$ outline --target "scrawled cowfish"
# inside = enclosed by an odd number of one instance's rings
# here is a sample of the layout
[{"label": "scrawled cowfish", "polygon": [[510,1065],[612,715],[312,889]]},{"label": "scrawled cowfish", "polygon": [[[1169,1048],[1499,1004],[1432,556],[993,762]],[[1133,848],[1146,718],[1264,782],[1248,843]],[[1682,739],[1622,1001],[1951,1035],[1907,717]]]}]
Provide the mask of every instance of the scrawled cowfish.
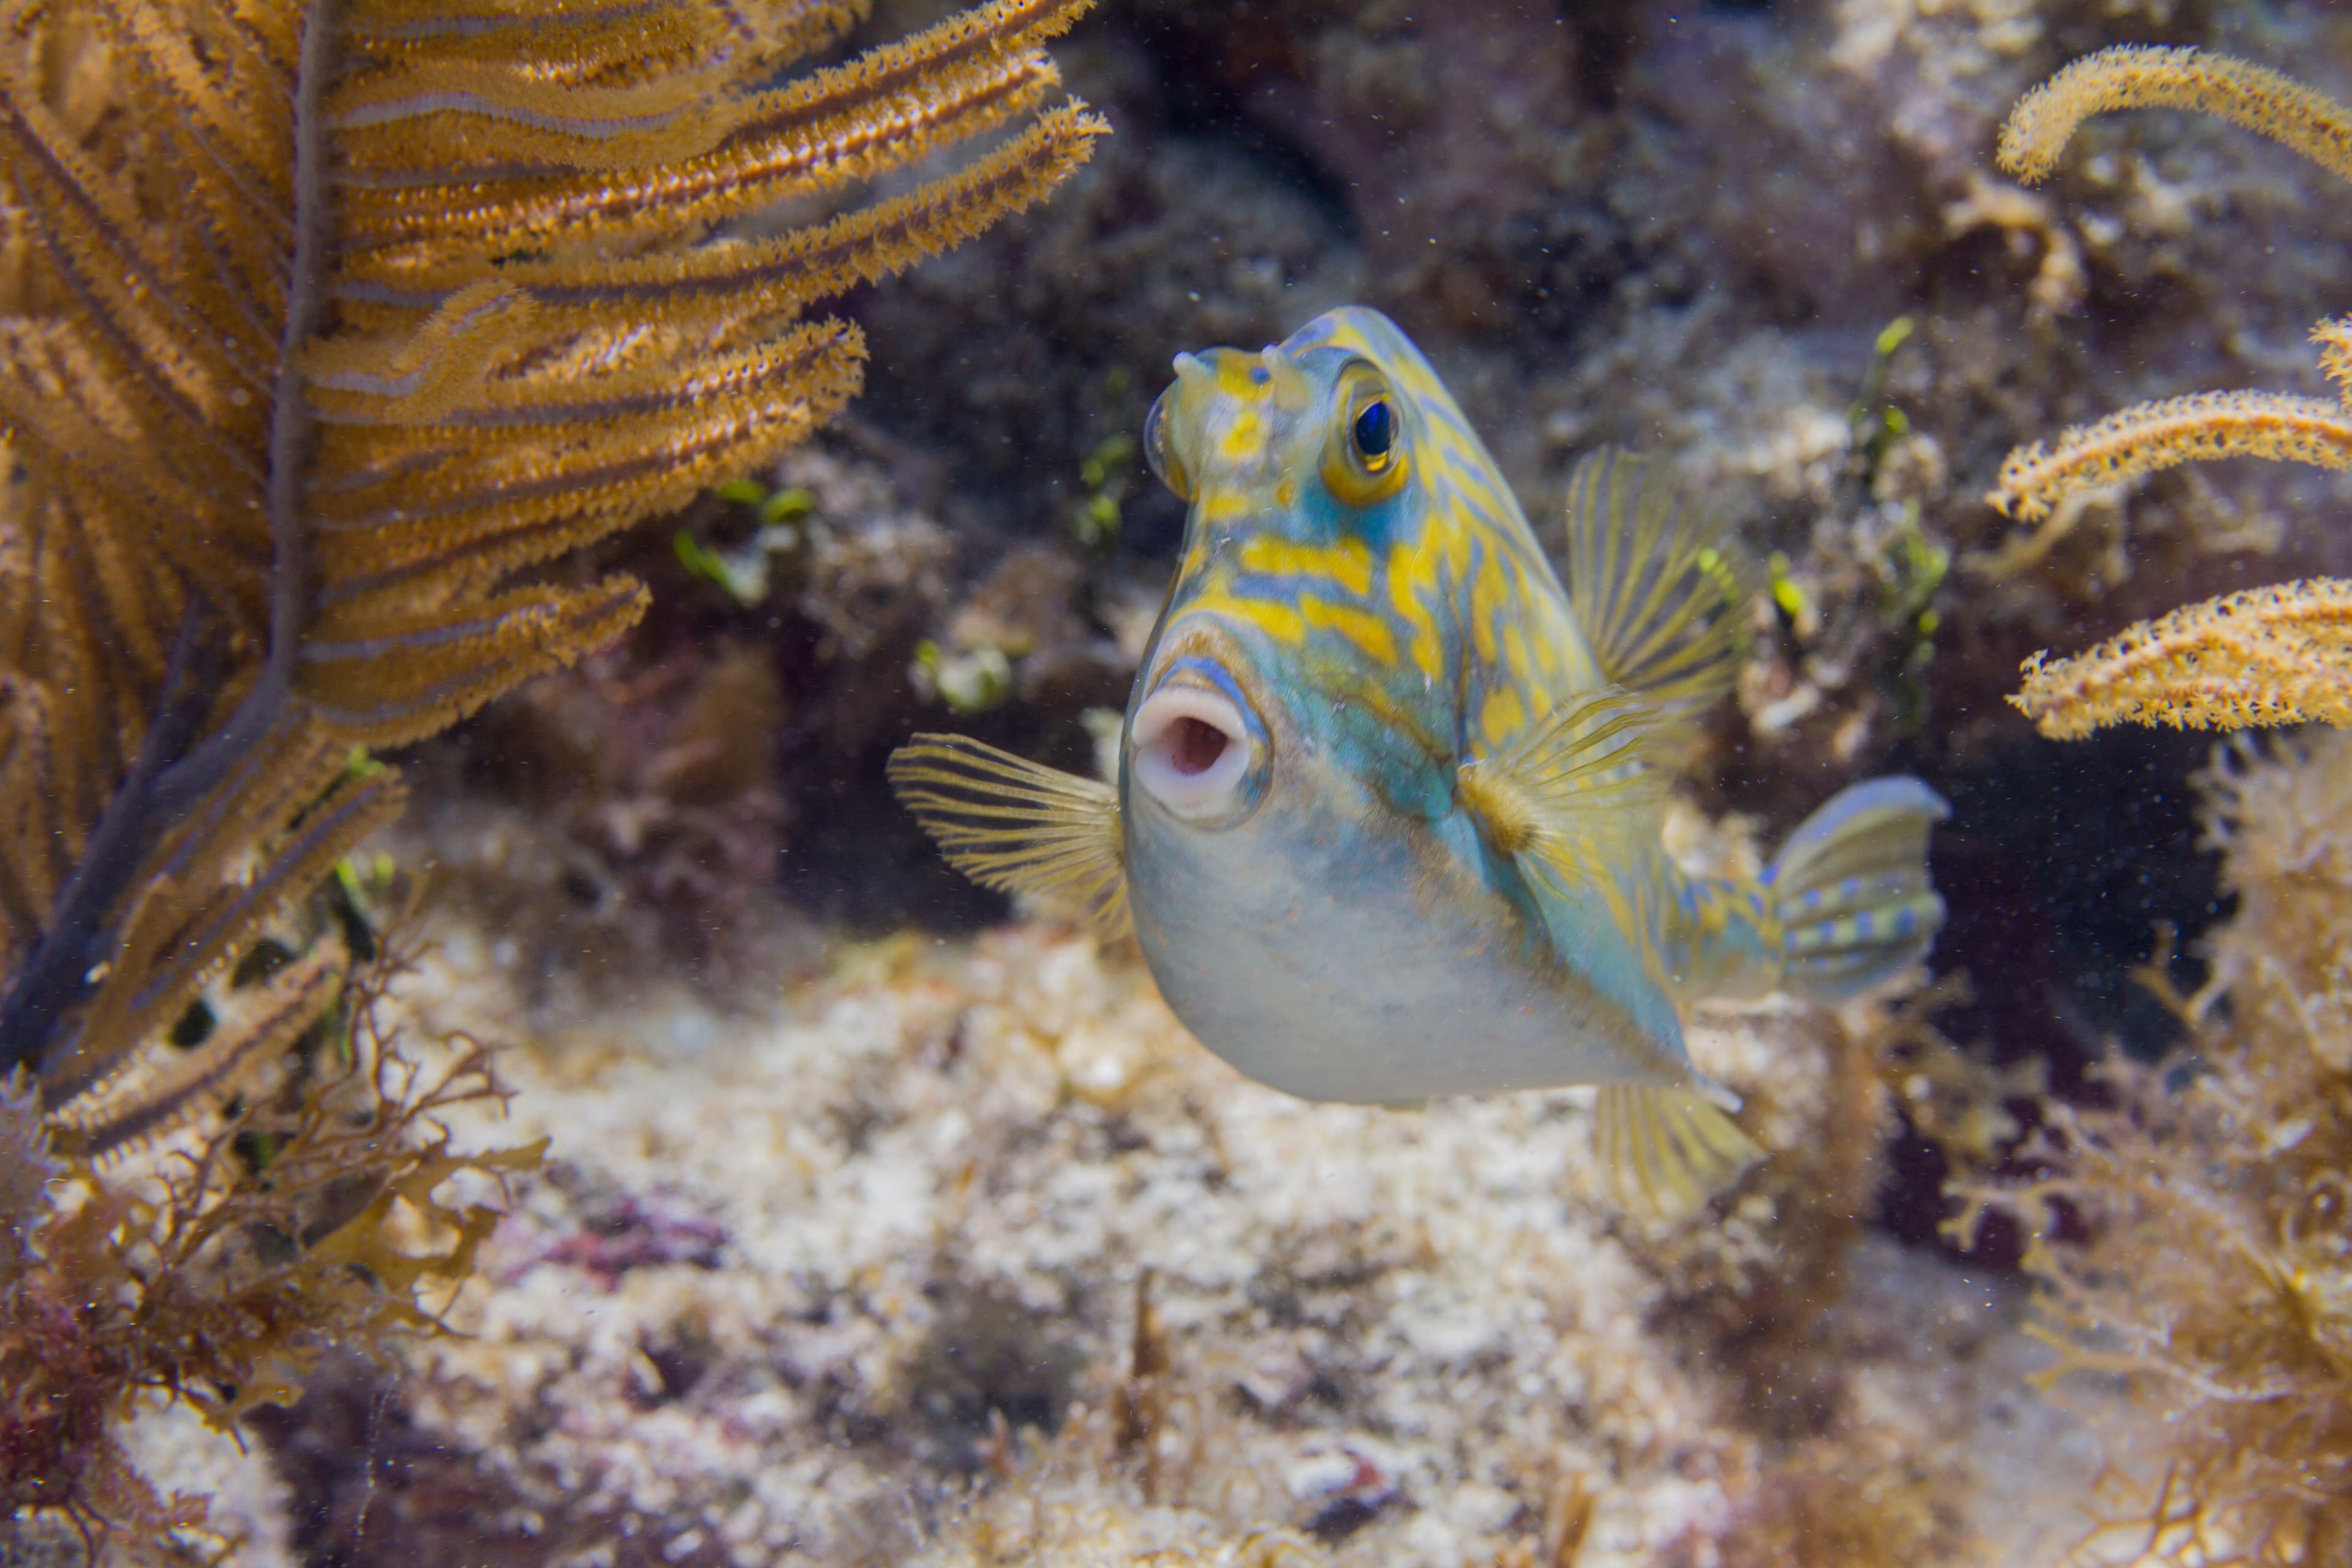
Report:
[{"label": "scrawled cowfish", "polygon": [[1487,451],[1418,349],[1381,314],[1354,307],[1318,316],[1278,346],[1181,354],[1147,423],[1150,464],[1190,509],[1181,561],[1125,712],[1116,786],[1050,770],[964,737],[921,734],[892,757],[892,784],[957,867],[996,889],[1082,898],[1108,930],[1132,929],[1166,1001],[1199,1040],[1253,1079],[1311,1100],[1408,1106],[1438,1096],[1599,1083],[1598,1142],[1627,1185],[1665,1208],[1684,1208],[1736,1174],[1757,1152],[1732,1118],[1737,1100],[1697,1072],[1684,1042],[1679,998],[1784,989],[1818,998],[1846,998],[1923,957],[1944,915],[1925,868],[1928,831],[1948,808],[1917,780],[1881,778],[1847,788],[1804,822],[1759,879],[1714,879],[1684,875],[1660,841],[1664,789],[1703,710],[1732,683],[1745,595],[1738,553],[1708,511],[1680,494],[1662,464],[1605,449],[1573,472],[1561,582]]}]

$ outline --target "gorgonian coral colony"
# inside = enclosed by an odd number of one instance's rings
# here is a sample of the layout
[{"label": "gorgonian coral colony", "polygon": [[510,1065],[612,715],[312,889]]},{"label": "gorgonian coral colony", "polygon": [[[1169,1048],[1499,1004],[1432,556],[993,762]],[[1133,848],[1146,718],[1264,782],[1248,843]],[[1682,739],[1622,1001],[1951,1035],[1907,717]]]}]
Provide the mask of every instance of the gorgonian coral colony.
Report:
[{"label": "gorgonian coral colony", "polygon": [[[2344,605],[2352,584],[2323,578],[2189,605],[2073,658],[2028,660],[2024,688],[2011,700],[2052,738],[2074,738],[2120,721],[2223,730],[2309,720],[2339,723],[2352,710],[2352,642],[2347,638]],[[2247,455],[2334,468],[2352,468],[2352,416],[2342,402],[2260,391],[2195,394],[2142,404],[2010,453],[1989,500],[2004,513],[2037,521],[2069,497],[2189,462]],[[2352,110],[2267,68],[2193,49],[2118,47],[2077,60],[2018,104],[2003,128],[1998,157],[2005,169],[2032,181],[2048,176],[2080,124],[2098,112],[2149,106],[2209,111],[2273,137],[2343,178],[2352,179]],[[2321,321],[2312,331],[2327,376],[2352,400],[2352,317]]]},{"label": "gorgonian coral colony", "polygon": [[[2085,1544],[2099,1562],[2111,1541],[2140,1561],[2276,1565],[2344,1562],[2352,1552],[2352,1317],[2347,1311],[2347,1163],[2352,1163],[2352,1040],[2344,1006],[2352,887],[2344,854],[2352,773],[2343,735],[2325,733],[2264,752],[2245,745],[2221,753],[2206,780],[2209,835],[2240,908],[2210,941],[2211,978],[2193,997],[2177,994],[2161,962],[2143,976],[2179,1015],[2194,1055],[2168,1071],[2119,1060],[2106,1064],[2107,1102],[2084,1109],[2046,1100],[2035,1176],[2001,1185],[1965,1184],[1964,1235],[1989,1205],[2022,1214],[2036,1235],[2023,1262],[2040,1282],[2043,1333],[2063,1357],[2051,1376],[2081,1371],[2124,1380],[2155,1419],[2135,1423],[2129,1463],[2115,1471],[2116,1531]],[[2243,592],[2174,610],[2073,658],[2028,660],[2025,688],[2011,699],[2050,737],[2074,738],[2119,721],[2217,729],[2352,719],[2352,584],[2325,577]],[[2352,419],[2342,403],[2257,391],[2198,394],[2138,405],[2009,455],[1990,500],[2031,521],[2074,496],[2180,464],[2242,455],[2352,468]],[[2352,180],[2352,110],[2271,69],[2196,50],[2120,47],[2078,60],[2017,106],[2001,134],[2002,166],[2031,179],[2046,175],[2083,120],[2134,106],[2195,108],[2257,130]],[[2324,370],[2352,403],[2352,317],[2315,326]],[[2087,1230],[2086,1241],[2058,1243],[2061,1229]]]},{"label": "gorgonian coral colony", "polygon": [[[0,1082],[21,1071],[0,1120],[0,1192],[56,1154],[104,1194],[96,1162],[214,1103],[333,1018],[344,1096],[374,1105],[382,1138],[334,1143],[368,1189],[430,1208],[415,1119],[440,1093],[354,1048],[362,933],[314,920],[218,1012],[196,998],[400,802],[399,779],[363,752],[427,735],[520,681],[608,640],[641,611],[637,584],[533,576],[565,554],[773,458],[858,390],[865,348],[854,325],[803,316],[811,303],[932,255],[1041,198],[1081,163],[1106,125],[1076,102],[1044,107],[1058,79],[1041,45],[1071,25],[1087,0],[999,0],[842,64],[762,87],[862,19],[861,0],[429,3],[270,0],[0,4]],[[190,1265],[224,1196],[268,1160],[226,1161],[226,1131],[153,1215],[127,1205],[77,1245],[0,1256],[0,1510],[45,1501],[121,1514],[100,1493],[59,1487],[99,1435],[32,1441],[49,1401],[27,1326],[78,1287],[39,1278],[163,1227]],[[890,200],[856,205],[853,186],[964,140],[1011,127],[992,151]],[[760,240],[713,238],[729,220],[788,197],[832,199],[840,216]],[[88,1370],[91,1389],[190,1385],[191,1366],[128,1352]],[[225,1408],[286,1384],[256,1370],[292,1346],[258,1343],[202,1373],[234,1387]],[[371,1275],[397,1296],[432,1270],[376,1257]],[[5,1215],[20,1240],[45,1221],[15,1203]]]},{"label": "gorgonian coral colony", "polygon": [[391,780],[346,774],[349,750],[416,739],[524,678],[606,639],[638,612],[639,589],[625,578],[563,587],[514,576],[770,458],[838,408],[858,385],[863,341],[846,322],[798,320],[810,301],[907,265],[1037,199],[1082,159],[1102,122],[1065,104],[954,176],[763,242],[699,244],[719,223],[782,198],[834,191],[1033,110],[1056,80],[1039,46],[1083,8],[1066,0],[997,4],[776,89],[748,86],[841,34],[860,10],[846,5],[498,5],[447,18],[410,5],[13,6],[4,34],[10,308],[0,340],[0,409],[26,478],[14,490],[0,618],[10,702],[0,781],[10,836],[0,854],[0,943],[14,974],[0,1013],[0,1062],[39,1068],[54,1102],[176,1015],[196,979],[395,805]]}]

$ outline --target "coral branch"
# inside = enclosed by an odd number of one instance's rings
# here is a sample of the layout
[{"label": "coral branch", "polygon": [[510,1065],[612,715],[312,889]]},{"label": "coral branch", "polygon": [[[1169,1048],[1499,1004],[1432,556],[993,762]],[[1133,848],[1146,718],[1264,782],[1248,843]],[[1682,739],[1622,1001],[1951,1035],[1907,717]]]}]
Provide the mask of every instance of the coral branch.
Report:
[{"label": "coral branch", "polygon": [[50,1122],[52,1139],[62,1151],[84,1158],[102,1158],[158,1135],[201,1110],[200,1096],[225,1091],[282,1055],[326,1013],[344,987],[349,963],[339,944],[323,944],[240,999],[240,1016],[217,1024],[211,1037],[175,1060],[139,1064],[122,1075],[129,1082],[99,1084]]},{"label": "coral branch", "polygon": [[89,977],[108,917],[116,909],[167,816],[156,798],[193,741],[211,696],[208,680],[218,678],[218,650],[202,599],[192,595],[184,612],[169,672],[137,759],[94,826],[75,870],[59,896],[40,941],[16,971],[0,1000],[0,1073],[40,1066],[51,1033],[67,1010],[83,1001],[95,988]]},{"label": "coral branch", "polygon": [[2352,109],[2262,65],[2192,48],[2120,46],[2075,60],[2018,103],[2002,127],[1996,157],[2003,170],[2032,182],[2048,176],[2079,125],[2096,114],[2135,108],[2179,108],[2210,112],[2278,141],[2347,180],[2352,180]]},{"label": "coral branch", "polygon": [[2070,492],[2119,483],[2185,463],[2248,455],[2336,469],[2352,468],[2352,417],[2343,406],[2313,398],[2260,392],[2200,393],[2135,405],[2108,416],[2091,426],[2068,428],[2053,445],[2037,444],[2011,452],[1987,500],[2004,514],[2036,521]]},{"label": "coral branch", "polygon": [[[2346,636],[2348,584],[2317,580],[2211,601],[2134,627],[2087,655],[2046,665],[2041,653],[2027,663],[2027,685],[2011,700],[2053,738],[2077,737],[2119,721],[2227,729],[2313,719],[2338,724],[2352,719],[2352,643]],[[2035,522],[2087,493],[2185,463],[2247,455],[2338,470],[2352,468],[2352,319],[2329,319],[2313,328],[2324,368],[2344,399],[2340,403],[2267,392],[2202,393],[2136,405],[2009,454],[1988,501],[2003,514]],[[2203,110],[2267,134],[2352,181],[2352,109],[2262,66],[2185,48],[2116,47],[2078,60],[2017,104],[2002,131],[1999,156],[2004,168],[2031,179],[2047,174],[2074,131],[2089,115],[2122,108],[2164,106]],[[1991,555],[1986,569],[1998,574],[2032,563],[2063,529],[2054,529]]]},{"label": "coral branch", "polygon": [[329,238],[322,133],[318,101],[333,67],[335,15],[331,0],[317,0],[306,20],[293,103],[293,247],[282,333],[277,360],[268,452],[267,510],[272,541],[270,640],[265,669],[254,690],[215,743],[238,747],[273,728],[292,687],[311,575],[302,510],[311,427],[301,358],[320,323]]},{"label": "coral branch", "polygon": [[2322,369],[2337,389],[2340,398],[2352,393],[2352,318],[2329,318],[2315,323],[2310,333],[2311,340],[2321,345]]},{"label": "coral branch", "polygon": [[[812,228],[752,244],[707,248],[666,265],[617,262],[589,281],[552,278],[546,268],[509,268],[503,272],[544,305],[578,310],[630,300],[658,301],[680,321],[797,308],[809,300],[890,275],[942,248],[983,231],[1006,214],[1024,209],[1088,159],[1094,139],[1109,132],[1108,123],[1075,100],[1040,116],[1034,126],[956,175]],[[718,300],[719,309],[698,303],[705,296]]]},{"label": "coral branch", "polygon": [[2352,581],[2313,579],[2252,590],[2176,610],[2154,621],[2139,623],[2088,653],[2046,664],[2041,653],[2027,662],[2025,687],[2009,700],[2052,739],[2079,738],[2108,724],[2127,721],[2198,728],[2232,729],[2305,721],[2352,725]]}]

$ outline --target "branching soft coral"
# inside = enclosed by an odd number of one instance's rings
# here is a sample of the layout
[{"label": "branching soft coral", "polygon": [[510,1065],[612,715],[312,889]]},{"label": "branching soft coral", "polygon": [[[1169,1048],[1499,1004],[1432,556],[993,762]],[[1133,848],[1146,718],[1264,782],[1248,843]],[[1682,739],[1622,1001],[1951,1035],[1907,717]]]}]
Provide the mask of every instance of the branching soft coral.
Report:
[{"label": "branching soft coral", "polygon": [[[1106,125],[1076,105],[1044,106],[1058,78],[1042,46],[1071,25],[1087,0],[997,0],[837,65],[764,86],[856,22],[864,5],[703,0],[576,5],[526,0],[446,8],[392,0],[121,0],[92,7],[0,0],[0,436],[24,477],[0,495],[0,1067],[31,1067],[54,1106],[173,1023],[199,983],[398,805],[397,780],[346,757],[428,735],[515,684],[608,641],[643,608],[635,581],[551,582],[533,570],[772,459],[835,413],[860,385],[865,347],[854,324],[803,316],[816,300],[899,270],[1037,201],[1082,163]],[[894,197],[762,240],[712,239],[719,226],[788,197],[818,198],[1025,119],[994,151]]]},{"label": "branching soft coral", "polygon": [[[2028,688],[2011,699],[2052,738],[2072,738],[2119,721],[2233,729],[2315,719],[2331,722],[2352,704],[2352,677],[2338,656],[2308,666],[2300,679],[2275,679],[2258,648],[2242,659],[2236,638],[2210,634],[2251,629],[2252,604],[2218,599],[2132,628],[2094,654],[2045,665],[2040,653],[2028,664]],[[2259,391],[2201,393],[2137,405],[2010,453],[1988,500],[2001,512],[2032,521],[2047,517],[2068,498],[2187,463],[2246,455],[2335,469],[2352,468],[2352,318],[2320,321],[2312,333],[2343,402]],[[2032,181],[2046,177],[2083,121],[2100,112],[2146,107],[2188,108],[2216,114],[2276,140],[2352,181],[2352,109],[2264,67],[2193,49],[2120,47],[2077,60],[2017,104],[2003,128],[1998,155],[2003,169]],[[2342,586],[2310,583],[2279,592],[2270,608],[2334,612]],[[2290,666],[2309,653],[2282,646]]]},{"label": "branching soft coral", "polygon": [[[2105,1110],[2048,1104],[2047,1176],[1972,1193],[1968,1224],[1989,1205],[2018,1212],[2036,1235],[2024,1261],[2042,1284],[2042,1331],[2063,1357],[2056,1373],[2123,1376],[2153,1419],[2135,1425],[2140,1485],[2116,1525],[2155,1543],[2157,1561],[2264,1568],[2352,1562],[2352,737],[2330,731],[2262,751],[2228,752],[2209,780],[2210,829],[2241,907],[2212,942],[2213,977],[2194,998],[2173,998],[2192,1032],[2195,1058],[2180,1071],[2110,1066],[2116,1104]],[[2081,1217],[2092,1238],[2077,1246],[2050,1240],[2066,1212]]]},{"label": "branching soft coral", "polygon": [[[805,315],[818,300],[900,270],[1042,199],[1108,128],[1075,102],[1047,106],[1059,78],[1045,49],[1088,0],[995,0],[833,66],[778,79],[863,19],[865,0],[0,0],[0,1521],[25,1506],[58,1508],[147,1552],[201,1513],[155,1498],[121,1461],[110,1425],[142,1390],[189,1399],[218,1420],[287,1394],[318,1348],[430,1322],[418,1291],[466,1275],[488,1211],[443,1206],[443,1184],[529,1155],[457,1155],[429,1131],[436,1110],[494,1091],[481,1054],[424,1079],[374,1037],[364,919],[278,929],[401,805],[399,778],[366,752],[427,736],[513,686],[608,642],[643,609],[640,584],[545,571],[591,542],[770,461],[838,411],[861,384],[865,345],[854,324]],[[992,151],[864,205],[845,190],[995,131]],[[840,216],[755,241],[724,237],[724,225],[787,198],[824,201]]]},{"label": "branching soft coral", "polygon": [[2082,655],[2049,663],[2039,653],[2026,663],[2024,686],[2011,700],[2050,738],[2071,740],[2114,722],[2166,723],[2176,727],[2233,729],[2305,721],[2340,725],[2352,721],[2352,582],[2320,577],[2227,595],[2140,623]]}]

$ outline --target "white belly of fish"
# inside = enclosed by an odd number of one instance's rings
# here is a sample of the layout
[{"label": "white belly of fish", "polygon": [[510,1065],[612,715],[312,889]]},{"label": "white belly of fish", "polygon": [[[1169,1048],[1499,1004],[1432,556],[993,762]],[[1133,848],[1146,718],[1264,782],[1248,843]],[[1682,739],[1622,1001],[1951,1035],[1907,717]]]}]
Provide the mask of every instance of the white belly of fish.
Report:
[{"label": "white belly of fish", "polygon": [[1273,803],[1245,824],[1222,833],[1188,829],[1146,805],[1128,813],[1126,861],[1137,933],[1155,978],[1172,1009],[1201,1042],[1248,1076],[1304,1099],[1381,1104],[1575,1083],[1675,1081],[1624,1012],[1525,940],[1521,921],[1429,832],[1366,835],[1343,818],[1282,812]]}]

